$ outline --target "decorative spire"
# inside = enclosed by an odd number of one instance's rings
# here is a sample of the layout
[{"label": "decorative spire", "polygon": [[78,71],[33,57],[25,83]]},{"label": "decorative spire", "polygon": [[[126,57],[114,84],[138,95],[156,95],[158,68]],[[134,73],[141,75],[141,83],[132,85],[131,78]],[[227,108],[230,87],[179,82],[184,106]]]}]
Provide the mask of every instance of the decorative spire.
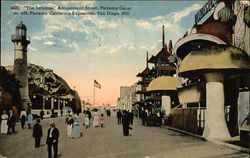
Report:
[{"label": "decorative spire", "polygon": [[172,46],[173,48],[172,44],[172,40],[170,40],[169,43],[168,48],[170,53],[172,53]]},{"label": "decorative spire", "polygon": [[164,26],[163,24],[162,31],[162,47],[165,48],[165,37],[164,30]]},{"label": "decorative spire", "polygon": [[148,52],[147,50],[146,59],[146,67],[148,67]]}]

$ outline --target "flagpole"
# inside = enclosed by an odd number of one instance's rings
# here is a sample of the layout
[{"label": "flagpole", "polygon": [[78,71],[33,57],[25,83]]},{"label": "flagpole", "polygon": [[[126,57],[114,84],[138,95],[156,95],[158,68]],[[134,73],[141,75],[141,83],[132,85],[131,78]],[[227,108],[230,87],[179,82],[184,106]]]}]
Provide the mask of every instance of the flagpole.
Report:
[{"label": "flagpole", "polygon": [[93,85],[93,105],[95,108],[95,82]]}]

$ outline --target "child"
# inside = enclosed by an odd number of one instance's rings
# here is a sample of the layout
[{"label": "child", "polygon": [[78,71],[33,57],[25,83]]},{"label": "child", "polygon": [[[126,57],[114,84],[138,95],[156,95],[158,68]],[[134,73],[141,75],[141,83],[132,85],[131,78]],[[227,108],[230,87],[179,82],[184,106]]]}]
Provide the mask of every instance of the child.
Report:
[{"label": "child", "polygon": [[104,125],[104,116],[105,115],[101,114],[100,122],[101,126],[102,129]]},{"label": "child", "polygon": [[87,113],[85,116],[85,122],[84,123],[86,127],[86,129],[89,127],[90,123],[89,117]]}]

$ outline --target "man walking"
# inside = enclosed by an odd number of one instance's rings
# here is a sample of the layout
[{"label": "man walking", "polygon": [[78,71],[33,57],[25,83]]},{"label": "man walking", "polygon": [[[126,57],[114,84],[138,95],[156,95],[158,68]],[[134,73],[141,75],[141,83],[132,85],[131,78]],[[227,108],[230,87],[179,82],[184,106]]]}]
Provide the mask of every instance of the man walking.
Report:
[{"label": "man walking", "polygon": [[120,108],[117,113],[118,124],[119,124],[123,123],[121,122],[122,114],[120,110]]},{"label": "man walking", "polygon": [[38,119],[37,118],[36,123],[33,128],[33,134],[32,135],[35,139],[35,148],[38,148],[40,146],[40,142],[42,135],[42,126],[38,123],[40,123],[40,119]]},{"label": "man walking", "polygon": [[42,109],[40,112],[40,116],[41,120],[43,120],[44,112]]},{"label": "man walking", "polygon": [[131,125],[133,125],[133,121],[134,115],[133,111],[132,111],[128,113],[129,115],[129,120]]},{"label": "man walking", "polygon": [[131,126],[130,128],[129,125],[130,124],[129,119],[128,112],[127,111],[123,111],[122,115],[122,119],[123,131],[123,135],[125,136],[129,136],[129,130],[132,130]]},{"label": "man walking", "polygon": [[48,146],[48,158],[51,158],[52,151],[52,147],[53,145],[54,154],[54,158],[58,158],[58,146],[59,130],[55,127],[55,123],[53,122],[50,123],[50,128],[48,129],[47,140],[46,138],[46,143]]},{"label": "man walking", "polygon": [[8,127],[8,132],[6,133],[11,134],[10,131],[11,128],[12,132],[12,133],[16,133],[15,128],[15,117],[12,110],[9,110],[9,115],[7,123]]},{"label": "man walking", "polygon": [[147,113],[146,110],[143,110],[141,116],[142,114],[141,118],[142,116],[142,125],[144,125],[145,127],[147,117]]}]

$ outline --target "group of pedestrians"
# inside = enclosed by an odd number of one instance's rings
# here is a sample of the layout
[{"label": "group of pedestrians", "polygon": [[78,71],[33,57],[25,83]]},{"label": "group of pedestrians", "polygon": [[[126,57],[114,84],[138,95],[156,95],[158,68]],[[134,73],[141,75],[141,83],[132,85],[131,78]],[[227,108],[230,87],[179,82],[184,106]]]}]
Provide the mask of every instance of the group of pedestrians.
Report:
[{"label": "group of pedestrians", "polygon": [[86,129],[90,127],[91,127],[91,125],[96,128],[100,127],[103,128],[104,126],[104,114],[102,113],[100,114],[98,110],[99,109],[96,109],[92,110],[92,114],[91,111],[89,109],[88,110],[84,112],[84,119],[83,123],[84,121],[83,125],[87,128]]},{"label": "group of pedestrians", "polygon": [[[16,117],[14,114],[13,110],[9,110],[7,115],[6,109],[5,111],[4,109],[2,116],[1,114],[1,134],[12,134],[16,133],[15,127],[17,118]],[[31,129],[31,125],[33,118],[33,117],[31,113],[27,115],[25,110],[22,110],[20,114],[21,126],[22,130],[23,129],[25,128],[25,123],[27,120],[28,124],[29,129]]]},{"label": "group of pedestrians", "polygon": [[118,109],[117,114],[118,125],[122,124],[123,131],[123,135],[125,136],[129,136],[129,130],[132,130],[132,126],[131,128],[130,125],[133,125],[133,118],[134,116],[133,111],[129,112],[125,110],[122,111],[122,113],[120,109],[119,111]]},{"label": "group of pedestrians", "polygon": [[25,129],[25,123],[27,120],[28,128],[28,129],[32,129],[33,114],[30,112],[28,112],[28,115],[25,110],[26,109],[22,109],[20,115],[21,125],[22,129]]},{"label": "group of pedestrians", "polygon": [[[48,134],[46,139],[46,143],[48,147],[48,157],[51,158],[52,153],[52,149],[53,147],[54,154],[54,158],[57,158],[58,156],[58,145],[59,131],[55,126],[55,122],[51,122],[50,124],[50,128],[48,130]],[[13,110],[9,110],[7,114],[6,110],[3,110],[3,114],[1,116],[1,134],[12,134],[16,133],[15,127],[17,118],[15,117],[18,115],[14,115],[14,114]],[[39,148],[40,147],[41,139],[43,136],[43,132],[42,127],[40,124],[40,120],[39,118],[35,120],[37,121],[33,127],[32,137],[34,138],[35,142],[35,148]],[[28,112],[28,115],[24,109],[22,109],[20,113],[20,117],[21,127],[23,129],[25,129],[25,124],[27,121],[28,127],[28,129],[32,129],[32,126],[33,116],[31,112]]]},{"label": "group of pedestrians", "polygon": [[[104,126],[104,114],[100,114],[98,110],[99,109],[95,109],[91,112],[88,108],[88,110],[84,112],[83,119],[83,127],[84,125],[86,129],[90,128],[92,126],[96,128],[100,127],[103,128]],[[81,137],[82,134],[80,128],[80,121],[79,116],[75,114],[74,117],[72,111],[68,111],[67,114],[67,116],[65,122],[67,126],[67,137],[70,138],[77,138]]]},{"label": "group of pedestrians", "polygon": [[81,134],[80,129],[80,122],[79,117],[78,115],[74,115],[74,118],[73,115],[71,112],[69,112],[67,118],[66,117],[67,131],[67,137],[70,138],[80,138]]},{"label": "group of pedestrians", "polygon": [[[48,158],[51,158],[52,156],[52,149],[53,147],[54,158],[57,158],[58,156],[58,148],[59,130],[55,127],[55,123],[56,122],[52,121],[50,123],[50,128],[48,130],[46,140],[48,156]],[[36,123],[33,128],[33,131],[32,136],[34,137],[35,141],[35,148],[36,148],[40,147],[41,137],[43,136],[42,127],[40,124],[40,120],[39,117],[36,121]]]},{"label": "group of pedestrians", "polygon": [[1,133],[4,134],[11,134],[16,133],[15,128],[15,126],[16,120],[12,110],[9,110],[9,111],[8,115],[4,109],[2,116],[1,114]]}]

